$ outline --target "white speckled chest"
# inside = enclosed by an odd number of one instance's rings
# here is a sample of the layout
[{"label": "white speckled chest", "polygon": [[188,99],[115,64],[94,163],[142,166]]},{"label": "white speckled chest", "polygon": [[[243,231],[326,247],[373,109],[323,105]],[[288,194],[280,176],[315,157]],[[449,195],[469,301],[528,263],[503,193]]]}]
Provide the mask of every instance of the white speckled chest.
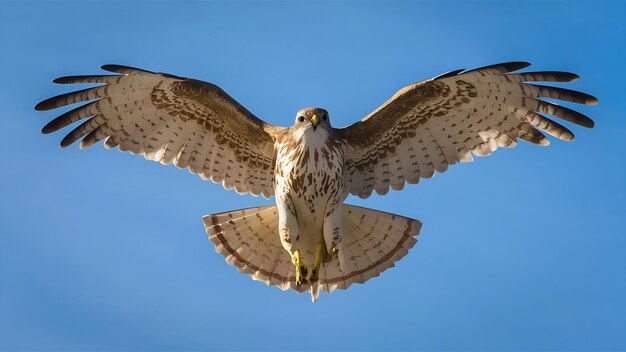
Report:
[{"label": "white speckled chest", "polygon": [[303,135],[298,143],[288,143],[280,144],[277,148],[277,158],[275,178],[275,195],[283,200],[293,214],[297,216],[299,227],[321,232],[324,218],[330,210],[342,202],[345,197],[343,183],[343,171],[345,143],[330,140],[326,131],[317,131]]}]

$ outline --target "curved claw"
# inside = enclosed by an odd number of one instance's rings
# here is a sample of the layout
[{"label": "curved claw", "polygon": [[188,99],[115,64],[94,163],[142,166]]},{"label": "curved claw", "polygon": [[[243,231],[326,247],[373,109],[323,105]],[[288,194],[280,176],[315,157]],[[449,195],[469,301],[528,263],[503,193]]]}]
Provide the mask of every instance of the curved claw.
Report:
[{"label": "curved claw", "polygon": [[311,283],[318,281],[319,277],[319,271],[320,267],[325,255],[324,243],[319,241],[316,245],[315,252],[314,266],[311,275],[308,279]]}]

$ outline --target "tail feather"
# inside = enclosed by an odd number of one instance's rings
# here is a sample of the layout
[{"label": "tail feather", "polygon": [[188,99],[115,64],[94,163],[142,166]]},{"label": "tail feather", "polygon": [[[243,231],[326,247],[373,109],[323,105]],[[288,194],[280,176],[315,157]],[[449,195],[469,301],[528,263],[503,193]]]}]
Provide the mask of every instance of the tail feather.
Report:
[{"label": "tail feather", "polygon": [[[272,211],[271,207],[266,209],[257,207],[255,208],[244,209],[233,212],[217,214],[213,215],[210,219],[205,219],[205,223],[209,232],[210,240],[218,247],[220,253],[224,244],[219,237],[226,233],[232,236],[229,242],[231,247],[235,248],[239,246],[255,234],[253,226],[262,226],[262,214]],[[244,211],[253,212],[259,215],[257,216],[247,217]],[[245,223],[246,228],[241,228],[242,219]]]},{"label": "tail feather", "polygon": [[329,293],[336,289],[347,289],[352,283],[363,283],[370,279],[379,275],[408,253],[409,249],[415,244],[421,225],[419,221],[388,213],[344,204],[342,208],[343,234],[342,247],[337,256],[322,263],[318,282],[295,285],[295,270],[288,252],[284,250],[278,236],[278,213],[275,206],[256,207],[209,215],[203,218],[209,238],[216,246],[216,251],[225,256],[228,263],[237,267],[240,272],[248,274],[254,279],[278,287],[283,290],[291,289],[300,293],[308,290],[315,302],[320,289]]},{"label": "tail feather", "polygon": [[225,256],[228,263],[237,267],[240,272],[253,275],[253,279],[261,281],[269,285],[285,281],[288,273],[276,271],[278,264],[284,261],[284,257],[290,258],[282,247],[277,237],[278,217],[276,206],[267,206],[243,209],[224,213],[208,215],[203,218],[210,240],[216,245],[216,251]]},{"label": "tail feather", "polygon": [[[325,291],[329,292],[337,288],[345,289],[352,283],[361,283],[379,275],[385,270],[393,266],[395,262],[407,254],[409,249],[417,242],[415,238],[421,229],[421,225],[419,221],[388,213],[343,204],[343,239],[345,255],[341,264],[342,272],[334,270],[326,271],[326,278],[319,280],[325,283]],[[346,271],[345,267],[352,267],[351,271]]]}]

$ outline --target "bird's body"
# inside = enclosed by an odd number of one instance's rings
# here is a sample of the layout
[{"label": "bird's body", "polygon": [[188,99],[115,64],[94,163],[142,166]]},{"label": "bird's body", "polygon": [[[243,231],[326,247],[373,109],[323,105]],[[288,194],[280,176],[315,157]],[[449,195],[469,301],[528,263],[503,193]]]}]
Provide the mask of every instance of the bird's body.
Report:
[{"label": "bird's body", "polygon": [[[301,251],[301,261],[307,272],[314,267],[316,248],[322,242],[324,251],[340,246],[342,233],[341,206],[348,193],[343,184],[345,141],[336,136],[337,132],[327,123],[328,113],[322,109],[309,108],[302,110],[297,114],[298,118],[303,117],[303,121],[286,131],[283,138],[277,138],[276,144],[277,154],[277,161],[275,169],[275,193],[279,219],[279,234],[282,245],[292,256],[295,250]],[[320,120],[313,126],[309,121],[313,117]]]},{"label": "bird's body", "polygon": [[576,111],[539,98],[547,98],[583,104],[595,104],[598,100],[587,94],[558,87],[538,85],[533,82],[569,82],[578,78],[576,74],[554,71],[513,73],[529,64],[521,62],[510,62],[467,71],[457,70],[406,87],[362,120],[344,128],[332,128],[327,110],[308,107],[297,112],[295,123],[289,128],[270,125],[255,116],[218,87],[210,83],[118,65],[107,65],[102,68],[119,75],[61,77],[55,83],[95,83],[101,85],[47,99],[36,106],[36,110],[46,110],[84,101],[91,101],[57,117],[43,128],[44,133],[53,132],[80,120],[86,120],[62,139],[61,146],[65,147],[82,138],[81,149],[105,139],[105,148],[116,147],[165,164],[172,163],[238,192],[276,198],[276,205],[243,209],[204,216],[206,229],[218,252],[241,271],[267,284],[302,292],[308,290],[315,301],[320,289],[331,292],[377,276],[407,254],[421,228],[420,221],[389,213],[343,204],[349,193],[366,199],[374,190],[379,194],[428,178],[456,163],[472,161],[472,156],[488,155],[499,147],[514,147],[519,139],[543,146],[550,143],[541,131],[568,142],[575,137],[567,128],[545,116],[549,115],[585,127],[593,127],[593,120]]}]

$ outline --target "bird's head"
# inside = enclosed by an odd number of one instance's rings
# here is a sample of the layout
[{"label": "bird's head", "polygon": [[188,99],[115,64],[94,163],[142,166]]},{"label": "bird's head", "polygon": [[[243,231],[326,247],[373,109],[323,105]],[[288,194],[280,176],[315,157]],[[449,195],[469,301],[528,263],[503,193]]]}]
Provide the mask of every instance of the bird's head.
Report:
[{"label": "bird's head", "polygon": [[301,129],[315,131],[321,128],[322,129],[327,131],[331,128],[330,124],[330,120],[328,112],[324,109],[320,108],[303,108],[296,113],[296,118],[293,127],[297,129]]}]

